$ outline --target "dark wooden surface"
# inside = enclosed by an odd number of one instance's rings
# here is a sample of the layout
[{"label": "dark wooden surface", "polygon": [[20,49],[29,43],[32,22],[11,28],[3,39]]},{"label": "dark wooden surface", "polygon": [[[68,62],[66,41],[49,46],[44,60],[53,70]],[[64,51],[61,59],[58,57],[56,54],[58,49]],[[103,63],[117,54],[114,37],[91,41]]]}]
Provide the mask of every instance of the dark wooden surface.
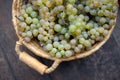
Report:
[{"label": "dark wooden surface", "polygon": [[[39,74],[35,71],[30,68],[23,63],[19,61],[18,57],[14,49],[15,48],[15,44],[18,39],[16,35],[12,24],[11,17],[12,14],[11,13],[12,0],[0,0],[0,80],[120,80],[120,35],[120,11],[118,14],[118,18],[116,26],[114,31],[111,37],[107,43],[98,51],[94,54],[86,58],[78,60],[67,62],[62,63],[54,72],[48,75],[43,75],[43,76]],[[37,57],[40,60],[44,63],[48,65],[50,65],[52,62],[48,60],[47,60]],[[26,48],[23,49],[27,50],[29,52]],[[34,54],[33,56],[35,56]]]}]

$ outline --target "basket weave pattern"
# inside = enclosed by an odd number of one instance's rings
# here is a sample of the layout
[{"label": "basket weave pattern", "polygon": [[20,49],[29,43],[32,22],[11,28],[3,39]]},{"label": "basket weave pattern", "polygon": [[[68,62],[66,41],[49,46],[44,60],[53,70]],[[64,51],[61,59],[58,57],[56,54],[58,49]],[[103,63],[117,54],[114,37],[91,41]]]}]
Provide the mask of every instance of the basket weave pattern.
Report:
[{"label": "basket weave pattern", "polygon": [[[66,61],[68,61],[78,59],[83,58],[92,54],[100,48],[109,38],[115,26],[113,26],[109,32],[109,33],[102,42],[96,43],[91,50],[87,51],[83,53],[77,54],[69,58],[63,59],[62,58],[60,59],[54,58],[56,57],[51,57],[49,54],[44,51],[43,50],[40,46],[37,41],[33,40],[29,43],[25,42],[22,37],[18,34],[18,29],[19,25],[18,27],[19,19],[18,21],[16,17],[19,16],[19,13],[23,0],[13,0],[12,11],[12,15],[14,27],[17,35],[19,39],[20,40],[16,42],[16,47],[15,49],[18,55],[19,55],[19,59],[30,67],[34,69],[40,73],[42,74],[47,73],[49,73],[55,70],[61,62]],[[21,51],[20,47],[23,45],[25,46],[36,55],[40,57],[45,58],[51,60],[55,61],[54,62],[50,68],[47,68],[49,67],[43,64],[39,61],[33,57],[28,54],[28,53]]]}]

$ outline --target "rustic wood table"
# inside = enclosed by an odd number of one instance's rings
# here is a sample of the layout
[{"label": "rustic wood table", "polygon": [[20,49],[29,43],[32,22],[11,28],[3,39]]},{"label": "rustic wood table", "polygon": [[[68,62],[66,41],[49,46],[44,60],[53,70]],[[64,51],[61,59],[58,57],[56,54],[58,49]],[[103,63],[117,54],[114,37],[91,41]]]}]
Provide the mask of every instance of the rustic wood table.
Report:
[{"label": "rustic wood table", "polygon": [[[118,17],[116,26],[113,33],[111,37],[105,45],[98,51],[94,54],[90,56],[83,59],[67,62],[62,63],[53,73],[47,75],[43,75],[43,76],[38,73],[30,68],[19,60],[14,49],[15,48],[15,44],[18,39],[12,24],[11,17],[12,13],[11,15],[12,0],[0,0],[0,80],[120,80],[120,12],[118,13]],[[33,55],[34,56],[36,57],[44,63],[50,65],[51,65],[52,61],[46,60]],[[23,50],[24,49],[28,51],[24,46]]]}]

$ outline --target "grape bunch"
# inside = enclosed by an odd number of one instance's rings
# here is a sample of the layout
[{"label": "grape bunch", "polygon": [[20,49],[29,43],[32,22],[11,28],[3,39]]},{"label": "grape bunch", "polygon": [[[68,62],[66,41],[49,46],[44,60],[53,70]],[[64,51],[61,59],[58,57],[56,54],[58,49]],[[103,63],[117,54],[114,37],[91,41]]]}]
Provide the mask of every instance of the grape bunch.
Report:
[{"label": "grape bunch", "polygon": [[28,2],[23,4],[20,11],[20,15],[18,16],[19,22],[19,26],[18,30],[20,35],[23,37],[26,42],[30,42],[32,39],[36,39],[38,40],[40,45],[43,49],[44,50],[48,52],[48,54],[52,56],[52,57],[61,58],[67,58],[77,54],[79,54],[88,50],[92,49],[95,44],[99,42],[104,40],[105,37],[109,34],[109,30],[115,25],[115,20],[117,16],[118,5],[117,0],[29,0]]}]

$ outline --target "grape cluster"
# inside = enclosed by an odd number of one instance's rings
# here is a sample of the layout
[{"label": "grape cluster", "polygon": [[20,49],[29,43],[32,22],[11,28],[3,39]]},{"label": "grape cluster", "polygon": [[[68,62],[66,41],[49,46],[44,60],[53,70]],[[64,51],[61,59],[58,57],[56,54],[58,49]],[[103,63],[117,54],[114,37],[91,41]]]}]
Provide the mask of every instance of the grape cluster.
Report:
[{"label": "grape cluster", "polygon": [[118,7],[117,0],[29,0],[30,1],[26,4],[23,4],[20,11],[20,15],[18,17],[19,21],[19,34],[23,37],[26,42],[30,42],[33,38],[36,38],[39,42],[41,47],[51,55],[51,56],[59,58],[65,58],[70,57],[76,54],[79,54],[85,51],[92,49],[93,46],[98,42],[102,41],[105,37],[105,36],[109,34],[109,29],[110,31],[111,27],[115,25],[115,19],[117,15],[117,11]]}]

